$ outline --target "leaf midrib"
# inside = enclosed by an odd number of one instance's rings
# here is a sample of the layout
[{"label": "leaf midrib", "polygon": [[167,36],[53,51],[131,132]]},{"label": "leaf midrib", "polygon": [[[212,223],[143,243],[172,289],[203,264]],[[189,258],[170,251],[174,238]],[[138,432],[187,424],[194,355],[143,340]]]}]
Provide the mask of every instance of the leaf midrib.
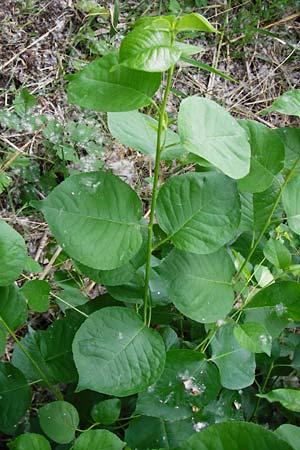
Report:
[{"label": "leaf midrib", "polygon": [[[132,226],[139,226],[140,228],[140,224],[138,222],[134,223],[121,221],[111,219],[100,217],[95,217],[88,215],[84,215],[76,212],[72,212],[67,210],[62,212],[64,213],[62,214],[72,215],[74,216],[85,217],[86,219],[99,221],[117,224],[119,225]],[[58,212],[59,214],[61,210],[53,207],[46,206],[46,207],[42,209],[47,210],[52,210]]]}]

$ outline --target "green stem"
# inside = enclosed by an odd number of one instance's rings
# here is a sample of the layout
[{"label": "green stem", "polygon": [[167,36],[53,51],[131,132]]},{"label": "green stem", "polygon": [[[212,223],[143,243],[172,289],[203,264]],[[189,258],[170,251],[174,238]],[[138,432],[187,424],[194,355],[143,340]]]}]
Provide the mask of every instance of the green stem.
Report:
[{"label": "green stem", "polygon": [[149,287],[151,263],[153,232],[153,228],[157,196],[158,192],[158,187],[160,164],[161,153],[163,149],[162,140],[162,136],[164,128],[166,106],[170,90],[172,77],[174,69],[173,65],[168,71],[167,80],[163,100],[160,108],[159,115],[156,148],[156,153],[154,173],[154,177],[152,195],[150,215],[148,227],[147,254],[146,265],[144,299],[144,323],[149,326],[151,321],[151,301],[149,291]]},{"label": "green stem", "polygon": [[14,332],[0,314],[0,323],[2,323],[5,328],[10,335],[24,354],[35,368],[41,377],[41,378],[45,383],[51,391],[55,397],[59,400],[63,400],[63,397],[61,393],[55,388],[53,386],[50,382],[45,374],[42,370],[39,365],[36,361],[22,344]]},{"label": "green stem", "polygon": [[[272,372],[274,368],[274,363],[272,362],[270,366],[267,374],[261,389],[260,392],[262,394],[264,394],[266,387]],[[261,402],[261,398],[259,397],[256,404],[255,409],[253,413],[253,417],[256,418],[257,413]]]},{"label": "green stem", "polygon": [[236,276],[237,281],[239,277],[250,260],[266,231],[272,219],[274,213],[278,205],[281,198],[283,192],[285,188],[292,176],[297,167],[300,160],[300,158],[298,158],[291,169],[282,185],[280,190],[276,198],[275,202],[273,206],[266,222],[263,228],[259,234],[257,238],[248,255],[244,261],[238,272]]}]

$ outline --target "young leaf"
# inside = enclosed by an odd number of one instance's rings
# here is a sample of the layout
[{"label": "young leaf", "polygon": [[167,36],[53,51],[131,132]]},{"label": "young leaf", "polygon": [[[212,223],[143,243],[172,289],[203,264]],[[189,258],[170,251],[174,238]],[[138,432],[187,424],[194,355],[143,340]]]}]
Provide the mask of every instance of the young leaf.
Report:
[{"label": "young leaf", "polygon": [[49,441],[43,436],[39,434],[31,433],[27,433],[19,436],[13,441],[12,441],[8,444],[8,448],[11,450],[51,450],[51,447]]},{"label": "young leaf", "polygon": [[172,31],[167,29],[152,27],[149,26],[145,28],[141,26],[135,27],[123,40],[121,44],[119,56],[120,64],[139,71],[152,72],[163,72],[167,70],[179,60],[182,52],[180,48],[176,47],[173,43]]},{"label": "young leaf", "polygon": [[[108,126],[112,136],[124,145],[135,149],[154,159],[155,157],[157,135],[158,121],[150,117],[137,111],[130,111],[132,112],[110,113],[108,115]],[[185,152],[181,145],[179,136],[174,131],[167,129],[164,134],[164,149],[162,153],[162,159],[175,159],[180,157]]]},{"label": "young leaf", "polygon": [[136,413],[148,416],[158,417],[172,422],[192,417],[194,414],[192,406],[201,409],[207,404],[215,399],[221,387],[218,372],[215,366],[204,359],[204,355],[188,350],[172,350],[167,353],[166,363],[164,371],[161,377],[157,383],[149,387],[146,391],[139,394],[136,410]]},{"label": "young leaf", "polygon": [[242,178],[248,174],[250,167],[250,148],[246,132],[228,112],[216,103],[208,99],[196,97],[187,97],[181,104],[178,119],[179,132],[183,146],[185,150],[204,158],[232,178],[238,179]]},{"label": "young leaf", "polygon": [[62,283],[61,282],[61,287],[63,287],[62,291],[60,291],[58,296],[54,298],[55,302],[59,305],[60,309],[64,312],[68,309],[79,306],[79,305],[83,305],[88,302],[88,298],[79,288],[69,285]]},{"label": "young leaf", "polygon": [[4,286],[9,284],[17,279],[22,271],[26,264],[27,257],[27,253],[26,246],[24,240],[20,234],[18,233],[4,221],[0,219],[0,257],[1,261],[0,268],[0,286]]},{"label": "young leaf", "polygon": [[117,398],[112,398],[114,399],[109,399],[101,401],[93,406],[91,413],[92,419],[96,422],[98,422],[104,425],[109,425],[117,421],[119,417],[121,409],[121,401]]},{"label": "young leaf", "polygon": [[283,206],[286,213],[287,219],[289,226],[296,234],[300,234],[300,200],[299,202],[300,194],[300,174],[295,174],[288,183],[283,193],[282,198]]},{"label": "young leaf", "polygon": [[110,54],[94,61],[77,74],[68,77],[71,81],[68,87],[68,98],[70,102],[91,110],[107,112],[110,111],[127,111],[134,110],[147,105],[151,102],[152,97],[160,86],[161,74],[151,74],[133,70],[129,68],[119,65],[118,56],[115,54]]},{"label": "young leaf", "polygon": [[235,270],[231,259],[225,249],[222,249],[217,252],[207,255],[200,255],[183,252],[174,248],[170,253],[163,261],[161,265],[155,269],[166,281],[168,295],[180,312],[198,322],[207,323],[213,322],[219,319],[223,319],[231,310],[234,298],[234,294],[231,281]]},{"label": "young leaf", "polygon": [[141,27],[141,30],[146,29],[154,29],[167,31],[172,29],[175,22],[176,16],[174,15],[165,15],[161,16],[154,16],[142,17],[137,20],[134,25],[134,29],[135,28]]},{"label": "young leaf", "polygon": [[275,132],[262,124],[251,120],[240,120],[239,124],[244,128],[248,135],[251,147],[251,155],[250,172],[243,178],[238,181],[238,186],[241,191],[252,192],[260,192],[264,191],[271,186],[275,175],[283,168],[284,156],[284,147],[281,140]]},{"label": "young leaf", "polygon": [[23,89],[21,89],[21,90],[17,96],[13,104],[15,112],[21,117],[25,116],[31,108],[32,109],[37,103],[37,101],[33,95],[25,88]]},{"label": "young leaf", "polygon": [[159,191],[156,214],[158,223],[168,237],[177,248],[185,251],[202,254],[212,253],[231,240],[236,234],[240,220],[240,203],[236,185],[233,181],[221,174],[213,172],[209,173],[191,173],[171,178]]},{"label": "young leaf", "polygon": [[23,374],[20,370],[8,363],[4,362],[0,362],[0,431],[7,434],[14,434],[16,426],[25,414],[31,403],[31,389],[26,380]]},{"label": "young leaf", "polygon": [[221,383],[225,388],[233,390],[243,389],[244,388],[251,385],[254,381],[255,375],[255,355],[247,350],[241,347],[235,338],[234,331],[235,326],[232,324],[227,324],[220,328],[211,343],[212,351],[212,361],[216,364],[219,369],[221,378]]},{"label": "young leaf", "polygon": [[72,175],[52,191],[48,197],[42,202],[41,207],[50,228],[60,245],[69,255],[83,264],[96,269],[110,270],[121,266],[131,259],[141,246],[142,238],[139,225],[142,214],[141,203],[136,193],[124,182],[117,177],[108,172],[92,172]]},{"label": "young leaf", "polygon": [[259,323],[253,322],[248,322],[242,325],[237,325],[234,329],[234,336],[239,344],[244,348],[252,353],[265,353],[270,357],[272,345],[272,338],[264,326]]},{"label": "young leaf", "polygon": [[206,18],[201,15],[197,13],[191,13],[183,16],[178,19],[177,20],[176,25],[176,29],[178,32],[191,31],[217,32],[217,31],[209,22]]},{"label": "young leaf", "polygon": [[300,412],[300,391],[295,389],[276,389],[265,394],[257,394],[257,396],[263,398],[267,399],[270,403],[277,402],[281,403],[285,408],[295,412]]},{"label": "young leaf", "polygon": [[24,270],[30,273],[41,273],[42,271],[42,269],[39,263],[29,256],[28,256],[25,262]]},{"label": "young leaf", "polygon": [[260,114],[263,115],[272,112],[278,112],[283,114],[290,115],[300,116],[300,89],[296,89],[286,92],[281,96],[276,99],[271,106],[261,111]]},{"label": "young leaf", "polygon": [[174,41],[174,46],[180,50],[181,51],[181,55],[180,59],[184,58],[182,57],[187,57],[195,54],[200,52],[204,50],[203,47],[201,47],[189,44],[179,41]]},{"label": "young leaf", "polygon": [[131,422],[125,433],[125,441],[134,449],[138,448],[139,450],[160,449],[175,449],[186,439],[194,433],[193,424],[191,419],[177,421],[173,422],[165,421],[162,419],[142,416]]},{"label": "young leaf", "polygon": [[69,443],[74,439],[76,430],[79,424],[79,416],[75,407],[70,403],[63,401],[55,401],[44,406],[38,410],[40,425],[45,434],[55,442],[62,444]]},{"label": "young leaf", "polygon": [[[165,352],[163,340],[157,332],[145,325],[134,311],[120,307],[107,307],[93,313],[83,324],[77,333],[73,342],[73,353],[79,376],[79,382],[77,390],[90,389],[110,395],[124,397],[143,390],[159,378],[164,367],[165,359]],[[91,372],[90,367],[94,368]]]},{"label": "young leaf", "polygon": [[29,306],[33,311],[40,312],[44,312],[48,310],[50,305],[49,298],[50,291],[51,287],[50,287],[49,283],[43,280],[30,280],[25,283],[21,288],[21,292],[27,300]]},{"label": "young leaf", "polygon": [[0,316],[9,326],[13,330],[18,328],[23,325],[26,320],[27,316],[27,308],[25,300],[20,291],[18,287],[14,284],[4,287],[0,287]]},{"label": "young leaf", "polygon": [[75,441],[73,449],[76,450],[121,450],[125,447],[125,442],[121,441],[116,435],[107,430],[89,430],[81,434]]},{"label": "young leaf", "polygon": [[288,443],[293,449],[294,450],[298,450],[300,439],[300,428],[296,426],[288,424],[284,424],[275,430],[275,434],[277,434],[280,438]]},{"label": "young leaf", "polygon": [[[239,450],[243,449],[252,450],[268,450],[272,449],[281,450],[292,450],[292,448],[285,442],[279,438],[272,432],[262,427],[252,423],[238,422],[224,422],[226,423],[216,424],[211,426],[194,435],[185,442],[180,449],[185,450],[217,450]],[[218,447],[215,446],[217,442]]]},{"label": "young leaf", "polygon": [[269,239],[265,246],[263,251],[266,258],[275,266],[279,268],[284,269],[288,267],[292,263],[292,258],[291,254],[285,245],[281,241],[274,239]]}]

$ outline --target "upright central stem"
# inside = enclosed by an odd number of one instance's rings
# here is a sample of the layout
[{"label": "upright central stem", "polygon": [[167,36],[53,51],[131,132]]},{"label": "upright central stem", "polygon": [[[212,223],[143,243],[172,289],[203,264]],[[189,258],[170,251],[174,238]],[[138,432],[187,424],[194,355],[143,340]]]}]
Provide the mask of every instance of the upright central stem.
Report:
[{"label": "upright central stem", "polygon": [[161,153],[163,149],[162,140],[162,136],[164,128],[166,105],[171,86],[171,82],[174,69],[173,65],[168,71],[167,80],[162,103],[160,108],[158,124],[156,147],[156,151],[154,176],[151,205],[150,216],[148,227],[147,250],[144,295],[144,323],[149,326],[151,321],[151,301],[149,287],[151,264],[152,245],[153,235],[153,228],[155,213],[159,176]]}]

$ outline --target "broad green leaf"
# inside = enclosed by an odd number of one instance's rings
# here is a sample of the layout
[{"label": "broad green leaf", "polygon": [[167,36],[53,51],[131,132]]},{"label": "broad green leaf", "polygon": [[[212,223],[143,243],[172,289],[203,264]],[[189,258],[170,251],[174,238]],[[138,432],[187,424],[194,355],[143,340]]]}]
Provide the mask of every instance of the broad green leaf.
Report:
[{"label": "broad green leaf", "polygon": [[167,29],[153,27],[151,26],[145,27],[138,26],[133,29],[123,40],[120,47],[119,58],[120,64],[139,71],[152,72],[163,72],[167,70],[179,60],[182,52],[180,48],[176,47],[173,43],[173,32]]},{"label": "broad green leaf", "polygon": [[[158,122],[154,119],[137,111],[129,111],[131,112],[111,113],[108,114],[108,126],[112,135],[124,145],[135,149],[154,159],[155,157],[157,136]],[[163,133],[164,148],[162,155],[162,159],[174,159],[180,156],[185,152],[181,145],[179,136],[173,131],[168,129]]]},{"label": "broad green leaf", "polygon": [[58,242],[69,255],[83,264],[96,269],[109,270],[122,266],[136,254],[142,242],[142,238],[139,224],[142,214],[141,203],[136,193],[124,182],[109,172],[91,172],[77,174],[68,178],[51,192],[47,198],[42,202],[41,207],[50,228]]},{"label": "broad green leaf", "polygon": [[240,193],[241,209],[241,220],[239,228],[242,231],[248,231],[253,230],[254,226],[253,221],[254,216],[253,207],[253,195],[250,193]]},{"label": "broad green leaf", "polygon": [[282,141],[284,145],[285,151],[285,160],[284,164],[287,169],[291,169],[295,163],[300,157],[300,128],[283,127],[276,129],[276,133],[278,134]]},{"label": "broad green leaf", "polygon": [[6,334],[5,329],[0,326],[0,357],[2,356],[5,350],[6,344]]},{"label": "broad green leaf", "polygon": [[234,336],[241,347],[245,348],[247,350],[252,353],[266,353],[269,357],[271,353],[272,343],[272,338],[266,329],[262,324],[254,322],[249,322],[242,325],[237,325],[234,329]]},{"label": "broad green leaf", "polygon": [[125,283],[129,281],[133,278],[135,269],[131,262],[125,264],[125,265],[115,269],[109,270],[97,270],[86,266],[75,261],[75,266],[86,276],[92,280],[100,284],[110,286],[120,285]]},{"label": "broad green leaf", "polygon": [[107,112],[110,111],[130,111],[148,105],[160,85],[161,78],[160,74],[154,74],[144,73],[119,65],[118,56],[115,54],[110,54],[94,61],[77,74],[70,76],[71,81],[68,87],[68,98],[70,102],[91,110]]},{"label": "broad green leaf", "polygon": [[260,114],[266,114],[272,112],[278,112],[283,114],[290,115],[300,116],[300,89],[294,89],[286,92],[275,100],[271,106],[267,108],[260,112]]},{"label": "broad green leaf", "polygon": [[251,148],[251,153],[250,172],[238,182],[238,186],[241,191],[252,192],[262,192],[271,186],[275,175],[283,168],[284,156],[284,147],[280,138],[273,131],[266,126],[257,122],[250,120],[240,120],[239,123],[245,130],[247,132]]},{"label": "broad green leaf", "polygon": [[25,283],[21,288],[21,292],[27,300],[29,306],[33,311],[40,312],[44,312],[48,310],[50,305],[49,298],[50,290],[51,288],[49,283],[43,280],[30,280]]},{"label": "broad green leaf", "polygon": [[20,234],[18,233],[4,221],[0,219],[0,257],[1,261],[0,270],[0,286],[5,286],[9,284],[17,279],[24,268],[26,264],[27,257],[27,253],[25,244],[24,240]]},{"label": "broad green leaf", "polygon": [[70,403],[63,401],[56,401],[41,407],[38,411],[40,425],[44,433],[55,442],[62,444],[69,443],[74,439],[76,430],[79,424],[79,416],[75,407]]},{"label": "broad green leaf", "polygon": [[285,408],[295,412],[300,412],[300,391],[295,389],[276,389],[265,394],[257,394],[257,396],[263,398],[267,399],[270,403],[277,402],[281,403]]},{"label": "broad green leaf", "polygon": [[294,450],[298,450],[299,446],[300,438],[300,428],[296,426],[288,424],[284,424],[275,430],[275,434],[277,434],[280,438],[288,443],[293,449]]},{"label": "broad green leaf", "polygon": [[[28,333],[26,335],[21,341],[22,346],[27,350],[38,364],[41,369],[45,374],[49,380],[55,382],[50,377],[45,363],[40,351],[39,344],[40,339],[44,332],[40,330],[36,331],[33,330],[29,327]],[[27,379],[27,380],[32,381],[40,379],[40,375],[34,366],[27,357],[18,346],[15,346],[12,357],[12,361],[13,365],[20,369]]]},{"label": "broad green leaf", "polygon": [[288,267],[292,263],[292,258],[291,254],[284,244],[280,241],[275,239],[270,239],[266,244],[263,251],[266,258],[274,265],[279,268],[284,269]]},{"label": "broad green leaf", "polygon": [[139,250],[133,258],[129,262],[122,266],[116,269],[110,270],[96,270],[88,267],[76,262],[75,265],[82,273],[98,283],[103,285],[110,286],[119,286],[129,282],[133,279],[136,274],[138,268],[144,264],[146,260],[147,252],[147,228],[141,230],[143,237],[143,241],[141,246]]},{"label": "broad green leaf", "polygon": [[178,119],[179,132],[183,146],[187,152],[193,153],[205,159],[232,178],[239,179],[247,175],[250,169],[250,159],[251,153],[246,132],[230,114],[223,108],[213,101],[204,98],[194,97],[187,97],[181,104]]},{"label": "broad green leaf", "polygon": [[[254,230],[261,230],[265,225],[267,220],[271,213],[275,203],[280,190],[280,187],[278,183],[274,181],[270,188],[263,192],[253,194],[253,221]],[[282,212],[280,207],[277,208],[273,215],[272,214],[272,219],[278,218],[282,219]]]},{"label": "broad green leaf", "polygon": [[27,316],[27,308],[25,300],[20,291],[18,287],[14,284],[4,287],[0,287],[0,316],[9,326],[13,330],[18,328],[23,325],[26,320]]},{"label": "broad green leaf", "polygon": [[224,422],[226,423],[216,424],[206,428],[199,433],[194,435],[181,445],[181,450],[241,450],[243,449],[248,450],[269,450],[273,449],[280,450],[292,450],[292,448],[285,442],[279,438],[272,432],[262,427],[252,423],[238,422]]},{"label": "broad green leaf", "polygon": [[182,55],[180,59],[186,63],[193,66],[198,67],[205,71],[218,75],[223,78],[233,82],[238,82],[235,79],[223,72],[219,70],[200,61],[188,58],[187,57]]},{"label": "broad green leaf", "polygon": [[201,15],[197,13],[191,13],[183,16],[176,20],[176,29],[178,32],[189,31],[196,31],[213,32],[217,32],[217,31],[209,22],[206,18]]},{"label": "broad green leaf", "polygon": [[179,311],[188,317],[199,322],[208,323],[224,318],[231,310],[234,298],[234,294],[231,282],[234,271],[234,266],[227,252],[223,249],[208,255],[200,255],[189,253],[174,249],[170,253],[163,261],[161,265],[155,270],[165,279],[167,292],[170,298]]},{"label": "broad green leaf", "polygon": [[295,233],[300,234],[300,174],[295,174],[288,183],[285,189],[284,189],[282,197],[283,207],[286,213],[286,216],[289,226]]},{"label": "broad green leaf", "polygon": [[[128,303],[133,303],[142,304],[144,295],[144,289],[145,266],[135,271],[133,278],[128,282],[122,285],[116,286],[109,286],[107,289],[111,296],[117,300],[122,301]],[[154,306],[158,305],[162,305],[170,302],[165,288],[165,284],[164,280],[152,267],[150,270],[149,289],[150,288],[151,299]]]},{"label": "broad green leaf", "polygon": [[125,434],[125,440],[132,449],[146,450],[153,449],[175,449],[186,439],[194,433],[193,424],[190,419],[173,422],[164,421],[163,419],[142,416],[131,422]]},{"label": "broad green leaf", "polygon": [[[252,248],[253,242],[253,232],[243,232],[238,238],[232,245],[232,248],[241,254],[243,258],[246,258]],[[251,266],[257,265],[261,264],[261,263],[264,258],[263,251],[263,247],[265,243],[265,239],[263,237],[258,245],[250,259],[248,267],[251,271]],[[237,263],[240,259],[238,256]],[[241,263],[243,261],[240,261],[240,265]]]},{"label": "broad green leaf", "polygon": [[47,330],[40,335],[39,342],[39,349],[44,362],[51,377],[56,381],[65,383],[76,382],[78,377],[72,354],[72,343],[75,335],[81,323],[81,319],[78,319],[77,316],[72,315],[66,316],[50,325]]},{"label": "broad green leaf", "polygon": [[117,398],[112,398],[114,399],[109,399],[101,401],[93,406],[91,413],[91,415],[94,421],[100,423],[104,425],[109,425],[117,421],[119,417],[121,409],[121,401]]},{"label": "broad green leaf", "polygon": [[205,254],[214,252],[234,238],[240,221],[240,202],[235,182],[221,174],[213,172],[209,173],[191,173],[171,178],[160,190],[157,201],[156,217],[159,225],[176,247],[182,250],[194,253]]},{"label": "broad green leaf", "polygon": [[[242,405],[242,393],[235,391],[223,390],[216,401],[210,403],[201,410],[201,419],[203,426],[216,423],[226,422],[231,420],[240,421],[244,420],[243,410]],[[202,425],[198,425],[199,428]]]},{"label": "broad green leaf", "polygon": [[16,98],[13,104],[14,109],[17,114],[21,117],[22,117],[28,113],[30,109],[37,105],[37,101],[33,95],[25,88],[23,88],[19,93]]},{"label": "broad green leaf", "polygon": [[8,363],[4,362],[0,362],[0,431],[7,434],[13,434],[18,423],[22,419],[30,405],[31,401],[31,389],[26,380],[23,374],[20,370]]},{"label": "broad green leaf", "polygon": [[27,433],[19,436],[13,441],[11,441],[8,445],[9,449],[12,450],[51,450],[51,447],[49,441],[43,436],[39,434],[31,433]]},{"label": "broad green leaf", "polygon": [[245,307],[247,321],[258,321],[263,324],[268,331],[273,337],[277,337],[280,332],[285,328],[290,320],[300,321],[300,305],[299,301],[300,293],[300,286],[298,283],[291,281],[283,281],[281,282],[277,282],[263,289],[254,296]]},{"label": "broad green leaf", "polygon": [[125,442],[121,441],[116,435],[107,430],[90,430],[81,434],[76,440],[74,444],[74,450],[121,450],[125,447]]},{"label": "broad green leaf", "polygon": [[146,391],[139,394],[136,410],[136,413],[148,416],[158,417],[170,421],[175,421],[185,419],[193,416],[195,408],[202,409],[204,405],[208,404],[215,399],[221,387],[218,372],[215,366],[211,363],[205,360],[204,355],[191,351],[193,350],[172,350],[167,353],[166,363],[164,371],[161,377],[157,383],[149,387]]},{"label": "broad green leaf", "polygon": [[242,389],[250,385],[254,382],[255,374],[255,355],[247,350],[241,347],[235,338],[234,333],[235,324],[228,324],[223,326],[219,329],[211,343],[212,353],[211,359],[217,366],[220,372],[221,382],[224,388],[235,390]]},{"label": "broad green leaf", "polygon": [[163,371],[165,360],[165,352],[163,340],[157,332],[145,325],[134,311],[120,307],[107,307],[93,313],[83,324],[77,333],[73,342],[73,353],[79,376],[78,391],[85,389],[91,389],[105,394],[123,397],[143,390],[158,379]]}]

